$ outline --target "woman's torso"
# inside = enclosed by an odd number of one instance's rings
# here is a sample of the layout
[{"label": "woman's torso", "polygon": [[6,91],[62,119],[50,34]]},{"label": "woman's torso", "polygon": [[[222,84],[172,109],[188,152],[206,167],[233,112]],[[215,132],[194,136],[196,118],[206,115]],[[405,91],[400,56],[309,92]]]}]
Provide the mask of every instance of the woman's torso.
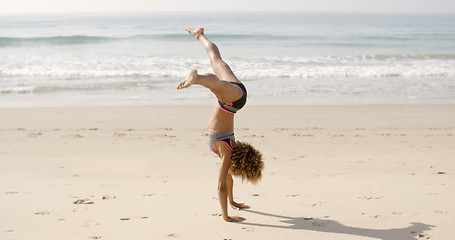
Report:
[{"label": "woman's torso", "polygon": [[208,126],[208,133],[210,134],[223,132],[230,131],[234,129],[234,114],[225,112],[221,110],[218,106],[215,106],[214,110],[212,112],[211,118],[210,118]]}]

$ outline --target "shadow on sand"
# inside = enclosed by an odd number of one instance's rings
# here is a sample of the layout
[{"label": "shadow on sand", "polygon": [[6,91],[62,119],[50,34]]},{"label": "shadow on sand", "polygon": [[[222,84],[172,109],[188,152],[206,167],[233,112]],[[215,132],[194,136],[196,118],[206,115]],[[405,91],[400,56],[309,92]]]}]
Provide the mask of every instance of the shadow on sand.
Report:
[{"label": "shadow on sand", "polygon": [[361,228],[346,226],[336,221],[327,219],[317,219],[302,217],[290,217],[250,210],[242,210],[244,211],[269,217],[282,219],[279,221],[286,224],[281,225],[277,225],[243,222],[239,224],[251,226],[276,228],[302,230],[335,233],[367,237],[385,240],[402,240],[406,239],[413,240],[430,239],[429,235],[424,233],[425,231],[430,230],[436,226],[420,223],[413,223],[409,226],[404,228],[386,229],[375,229]]}]

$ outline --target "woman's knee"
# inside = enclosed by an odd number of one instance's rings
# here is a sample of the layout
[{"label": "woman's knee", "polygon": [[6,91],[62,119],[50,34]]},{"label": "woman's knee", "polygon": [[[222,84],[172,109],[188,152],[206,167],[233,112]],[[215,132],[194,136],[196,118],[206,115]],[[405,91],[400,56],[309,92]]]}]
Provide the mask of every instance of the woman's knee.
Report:
[{"label": "woman's knee", "polygon": [[219,59],[217,60],[211,61],[211,66],[213,70],[214,70],[216,75],[218,75],[218,73],[231,74],[232,74],[232,71],[228,64],[221,59]]},{"label": "woman's knee", "polygon": [[228,65],[223,61],[221,57],[217,56],[212,56],[211,58],[210,56],[210,60],[212,68],[217,67],[223,67]]}]

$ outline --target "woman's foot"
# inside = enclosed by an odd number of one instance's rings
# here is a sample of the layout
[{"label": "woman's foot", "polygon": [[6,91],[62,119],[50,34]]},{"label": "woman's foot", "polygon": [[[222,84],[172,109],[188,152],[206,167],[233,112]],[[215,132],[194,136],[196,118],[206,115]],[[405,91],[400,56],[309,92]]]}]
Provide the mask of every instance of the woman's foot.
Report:
[{"label": "woman's foot", "polygon": [[189,87],[193,84],[198,75],[198,73],[196,69],[192,69],[194,70],[191,70],[187,77],[178,84],[176,88],[179,89],[181,89]]},{"label": "woman's foot", "polygon": [[197,39],[199,36],[204,34],[204,28],[185,28],[186,31]]}]

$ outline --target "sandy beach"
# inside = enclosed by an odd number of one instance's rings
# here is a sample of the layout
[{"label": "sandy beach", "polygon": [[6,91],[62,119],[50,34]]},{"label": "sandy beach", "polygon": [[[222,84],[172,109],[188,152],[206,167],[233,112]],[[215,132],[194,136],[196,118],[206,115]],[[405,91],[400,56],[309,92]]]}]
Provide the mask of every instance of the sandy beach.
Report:
[{"label": "sandy beach", "polygon": [[206,127],[212,106],[166,106],[0,109],[0,239],[234,239],[307,239],[357,240],[377,239],[386,240],[455,239],[453,225],[455,218],[455,105],[366,105],[362,106],[247,106],[236,115],[236,139],[250,142],[263,152],[265,165],[262,182],[255,186],[235,179],[234,193],[237,201],[251,205],[251,210],[239,211],[229,209],[231,215],[246,217],[244,223],[227,223],[223,221],[217,197],[217,177],[220,161],[207,147]]}]

